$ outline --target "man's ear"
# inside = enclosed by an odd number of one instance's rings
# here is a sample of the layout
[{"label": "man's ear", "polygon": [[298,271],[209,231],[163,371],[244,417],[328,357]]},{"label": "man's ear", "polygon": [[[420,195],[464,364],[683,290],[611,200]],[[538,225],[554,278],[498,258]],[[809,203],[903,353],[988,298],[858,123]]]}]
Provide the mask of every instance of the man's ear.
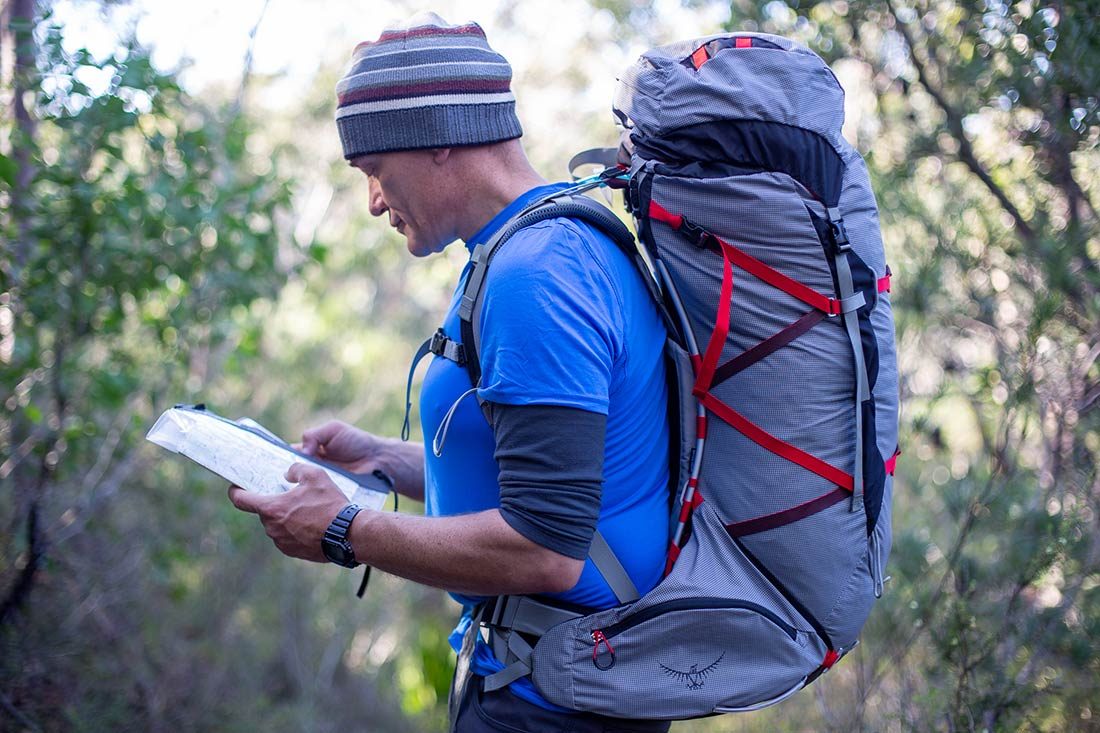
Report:
[{"label": "man's ear", "polygon": [[432,150],[432,160],[437,165],[442,165],[448,160],[451,153],[451,148],[437,148]]}]

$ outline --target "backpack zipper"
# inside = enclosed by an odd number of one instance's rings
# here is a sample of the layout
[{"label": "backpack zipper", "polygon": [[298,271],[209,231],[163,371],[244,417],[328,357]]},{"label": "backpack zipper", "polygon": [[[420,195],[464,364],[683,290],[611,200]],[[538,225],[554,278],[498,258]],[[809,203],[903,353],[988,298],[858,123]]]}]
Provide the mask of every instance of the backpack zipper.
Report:
[{"label": "backpack zipper", "polygon": [[659,603],[603,629],[597,629],[592,632],[593,638],[598,647],[600,643],[604,643],[627,630],[667,612],[673,612],[681,610],[719,609],[739,609],[752,611],[765,618],[779,628],[794,642],[797,637],[797,630],[782,620],[773,612],[757,604],[748,601],[728,599],[698,597],[700,598],[687,598]]}]

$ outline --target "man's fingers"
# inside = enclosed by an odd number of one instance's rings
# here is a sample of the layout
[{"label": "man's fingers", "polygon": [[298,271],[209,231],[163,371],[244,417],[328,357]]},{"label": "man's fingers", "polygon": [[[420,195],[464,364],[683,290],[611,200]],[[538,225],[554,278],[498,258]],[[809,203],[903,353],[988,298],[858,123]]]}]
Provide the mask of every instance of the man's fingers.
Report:
[{"label": "man's fingers", "polygon": [[308,455],[315,456],[320,456],[321,446],[322,445],[318,437],[311,431],[307,430],[303,434],[301,443],[293,444],[296,449]]},{"label": "man's fingers", "polygon": [[228,497],[235,507],[242,511],[259,514],[263,505],[268,497],[263,496],[246,490],[236,485],[231,485],[228,490]]},{"label": "man's fingers", "polygon": [[337,421],[329,421],[319,426],[305,430],[302,436],[302,451],[308,455],[314,455],[318,456],[323,455],[324,446],[342,429],[343,425]]},{"label": "man's fingers", "polygon": [[294,463],[288,469],[285,475],[286,480],[293,483],[300,483],[306,479],[310,479],[317,480],[328,475],[322,468],[301,463]]}]

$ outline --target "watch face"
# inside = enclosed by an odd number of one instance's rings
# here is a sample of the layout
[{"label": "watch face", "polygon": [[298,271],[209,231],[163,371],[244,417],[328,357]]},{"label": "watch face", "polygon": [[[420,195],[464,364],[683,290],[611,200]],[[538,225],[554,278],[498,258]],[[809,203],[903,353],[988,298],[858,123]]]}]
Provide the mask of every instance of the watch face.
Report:
[{"label": "watch face", "polygon": [[360,510],[356,504],[348,504],[333,520],[322,539],[322,549],[326,558],[332,562],[348,568],[356,567],[359,563],[355,561],[353,548],[347,537],[352,521]]},{"label": "watch face", "polygon": [[329,560],[338,564],[345,565],[350,562],[354,562],[354,554],[350,547],[342,543],[331,540],[326,538],[323,544],[324,553]]}]

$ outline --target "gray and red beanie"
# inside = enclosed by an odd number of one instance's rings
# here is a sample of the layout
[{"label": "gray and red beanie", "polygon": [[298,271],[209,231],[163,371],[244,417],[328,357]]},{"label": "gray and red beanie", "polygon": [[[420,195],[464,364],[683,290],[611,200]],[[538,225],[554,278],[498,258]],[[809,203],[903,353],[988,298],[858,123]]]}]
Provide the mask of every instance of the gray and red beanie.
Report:
[{"label": "gray and red beanie", "polygon": [[490,48],[483,30],[475,23],[451,26],[438,16],[430,13],[383,32],[377,41],[360,43],[355,49],[350,67],[336,87],[338,101],[336,121],[346,160],[365,154],[407,150],[479,145],[518,138],[522,133],[510,87],[512,70],[505,58]]}]

